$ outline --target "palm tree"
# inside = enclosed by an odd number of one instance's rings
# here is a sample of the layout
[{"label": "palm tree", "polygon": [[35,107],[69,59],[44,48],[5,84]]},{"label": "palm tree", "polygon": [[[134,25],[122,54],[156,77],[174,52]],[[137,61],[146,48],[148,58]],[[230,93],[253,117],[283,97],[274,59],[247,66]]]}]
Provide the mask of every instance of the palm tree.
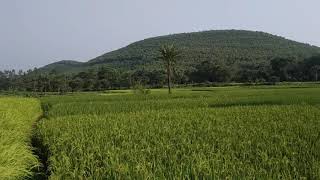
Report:
[{"label": "palm tree", "polygon": [[171,94],[171,83],[172,69],[175,64],[176,60],[180,55],[180,53],[176,48],[174,45],[164,45],[160,48],[160,52],[161,56],[158,58],[164,61],[165,63],[167,75],[167,79],[168,89],[169,94]]},{"label": "palm tree", "polygon": [[312,67],[311,70],[312,71],[315,73],[315,81],[318,81],[318,73],[320,70],[320,65],[316,65]]}]

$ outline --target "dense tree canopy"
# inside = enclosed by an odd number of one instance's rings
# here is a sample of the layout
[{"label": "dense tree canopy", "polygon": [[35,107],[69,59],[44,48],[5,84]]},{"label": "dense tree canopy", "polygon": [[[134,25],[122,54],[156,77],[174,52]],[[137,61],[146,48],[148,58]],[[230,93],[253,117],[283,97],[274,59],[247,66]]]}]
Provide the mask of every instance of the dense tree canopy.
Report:
[{"label": "dense tree canopy", "polygon": [[[53,70],[48,73],[44,73],[36,69],[25,72],[12,70],[10,71],[0,71],[0,90],[13,91],[53,92],[95,91],[133,87],[137,84],[149,87],[165,87],[167,78],[166,69],[161,65],[157,70],[141,69],[134,71],[121,71],[117,69],[102,66],[98,69],[94,69],[77,73],[69,74],[60,74]],[[270,63],[262,62],[243,61],[235,66],[229,66],[221,62],[214,62],[206,61],[198,63],[192,71],[179,71],[179,69],[174,69],[174,73],[173,80],[175,84],[211,83],[222,82],[268,82],[291,81],[318,81],[320,72],[320,54],[300,61],[295,58],[276,58],[269,60]]]},{"label": "dense tree canopy", "polygon": [[163,62],[157,58],[159,55],[158,48],[165,44],[174,44],[177,49],[181,52],[181,59],[177,65],[180,72],[192,71],[200,63],[206,61],[213,63],[223,64],[229,67],[234,65],[234,68],[240,64],[248,62],[253,63],[269,63],[270,60],[276,58],[294,58],[300,61],[304,59],[312,56],[320,52],[320,48],[306,44],[293,41],[266,33],[260,32],[236,30],[221,30],[217,31],[211,31],[177,34],[152,38],[136,42],[118,50],[107,53],[87,62],[83,63],[72,61],[62,61],[46,66],[40,70],[44,72],[49,72],[53,69],[60,73],[76,73],[90,69],[98,69],[102,66],[106,66],[123,71],[142,69],[151,71],[159,69]]},{"label": "dense tree canopy", "polygon": [[101,90],[133,87],[137,84],[150,87],[161,87],[166,86],[166,74],[168,68],[163,61],[157,57],[162,56],[158,48],[165,44],[173,44],[179,51],[181,55],[178,62],[170,70],[172,74],[172,81],[177,84],[228,82],[267,82],[290,81],[319,81],[320,61],[320,48],[306,44],[296,42],[277,36],[261,32],[230,30],[222,30],[220,31],[209,31],[193,33],[186,33],[152,38],[137,42],[115,51],[105,54],[85,63],[67,60],[51,64],[39,69],[30,70],[26,72],[12,70],[8,71],[0,71],[0,90],[13,90],[43,92],[90,91],[97,91]]}]

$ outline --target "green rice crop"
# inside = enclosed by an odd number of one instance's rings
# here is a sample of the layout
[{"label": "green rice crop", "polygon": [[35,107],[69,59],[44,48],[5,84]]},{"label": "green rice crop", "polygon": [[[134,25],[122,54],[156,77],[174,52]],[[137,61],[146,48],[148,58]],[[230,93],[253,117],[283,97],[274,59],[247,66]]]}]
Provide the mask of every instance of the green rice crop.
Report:
[{"label": "green rice crop", "polygon": [[37,135],[49,152],[49,169],[51,174],[50,179],[227,179],[320,179],[320,173],[320,88],[314,87],[290,88],[279,87],[271,88],[267,87],[261,88],[230,87],[226,88],[204,88],[182,89],[176,90],[173,95],[167,95],[164,90],[153,90],[150,95],[139,96],[128,93],[118,93],[107,94],[89,93],[64,96],[52,96],[43,98],[41,103],[48,104],[48,117],[38,124]]},{"label": "green rice crop", "polygon": [[33,125],[41,114],[40,102],[36,99],[16,98],[0,98],[0,179],[22,179],[32,175],[32,169],[38,165],[38,161],[36,157],[32,154],[31,143],[31,139],[32,127]]}]

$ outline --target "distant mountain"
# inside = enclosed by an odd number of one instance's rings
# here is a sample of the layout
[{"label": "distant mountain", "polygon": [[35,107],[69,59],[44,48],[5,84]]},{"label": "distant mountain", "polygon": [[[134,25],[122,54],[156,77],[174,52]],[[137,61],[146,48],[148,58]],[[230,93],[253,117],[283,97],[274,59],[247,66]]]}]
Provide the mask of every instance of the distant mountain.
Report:
[{"label": "distant mountain", "polygon": [[214,30],[210,31],[177,34],[157,37],[143,40],[129,45],[121,49],[104,54],[96,58],[84,63],[73,61],[62,61],[47,65],[39,70],[46,72],[54,70],[60,73],[78,72],[103,66],[124,70],[151,69],[159,69],[162,63],[156,59],[160,46],[164,44],[175,44],[182,53],[182,57],[178,66],[184,70],[192,69],[196,65],[203,61],[217,61],[225,63],[227,65],[232,65],[244,61],[263,62],[267,62],[276,57],[288,57],[296,59],[304,59],[320,52],[320,48],[315,46],[294,41],[270,34],[261,32],[238,30]]},{"label": "distant mountain", "polygon": [[72,72],[76,72],[82,69],[84,67],[82,66],[84,63],[76,61],[70,60],[63,60],[45,66],[39,69],[39,70],[43,72],[47,72],[56,71],[58,73]]}]

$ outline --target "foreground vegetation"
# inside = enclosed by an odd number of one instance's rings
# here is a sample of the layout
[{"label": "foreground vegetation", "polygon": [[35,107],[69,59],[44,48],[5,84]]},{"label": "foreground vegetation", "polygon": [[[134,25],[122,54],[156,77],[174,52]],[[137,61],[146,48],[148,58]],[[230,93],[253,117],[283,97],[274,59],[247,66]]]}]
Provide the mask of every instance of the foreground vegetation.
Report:
[{"label": "foreground vegetation", "polygon": [[293,179],[297,178],[320,179],[320,118],[320,90],[319,86],[277,86],[210,88],[178,89],[172,95],[168,96],[165,90],[152,90],[150,95],[135,95],[128,91],[110,91],[100,94],[88,93],[76,94],[65,96],[49,96],[41,99],[47,119],[42,120],[38,125],[36,135],[49,153],[49,170],[51,179],[136,179],[157,178],[178,179],[185,178],[189,179],[200,178],[251,178]]},{"label": "foreground vegetation", "polygon": [[36,99],[14,98],[8,98],[0,97],[0,179],[22,179],[29,176],[32,176],[32,169],[38,166],[38,162],[37,158],[33,155],[31,147],[31,139],[32,127],[36,122],[37,119],[41,114],[40,102]]}]

